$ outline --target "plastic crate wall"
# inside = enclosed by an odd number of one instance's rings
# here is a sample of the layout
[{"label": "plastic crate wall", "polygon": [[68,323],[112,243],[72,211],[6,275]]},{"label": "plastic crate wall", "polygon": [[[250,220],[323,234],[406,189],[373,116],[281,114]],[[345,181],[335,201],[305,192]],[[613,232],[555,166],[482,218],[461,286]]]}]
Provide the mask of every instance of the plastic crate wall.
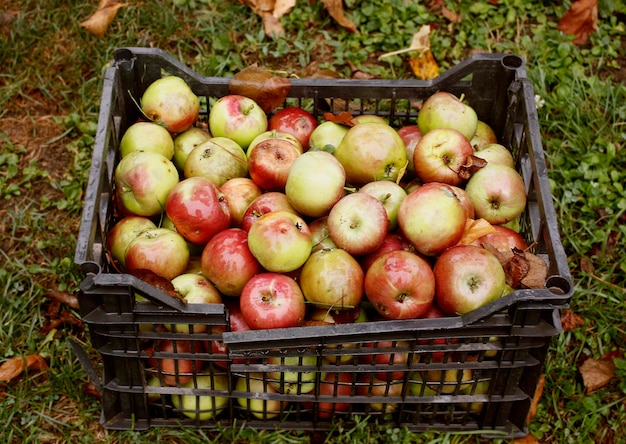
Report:
[{"label": "plastic crate wall", "polygon": [[[319,419],[320,414],[349,425],[356,413],[406,426],[413,430],[480,431],[487,435],[498,431],[515,437],[527,431],[525,420],[552,337],[561,331],[559,308],[565,307],[573,291],[549,189],[532,85],[526,77],[523,59],[513,55],[485,54],[471,57],[432,81],[404,80],[349,80],[293,79],[286,105],[303,106],[317,116],[329,111],[384,115],[394,127],[416,122],[416,104],[441,89],[465,98],[481,119],[494,128],[500,143],[510,148],[527,185],[528,203],[521,220],[521,233],[548,265],[549,277],[545,289],[519,290],[462,317],[382,322],[246,332],[219,332],[228,329],[228,313],[224,306],[186,306],[133,276],[117,273],[109,261],[104,247],[107,231],[115,221],[112,199],[114,169],[118,158],[117,148],[124,132],[139,116],[136,103],[149,84],[166,73],[183,77],[202,101],[201,119],[207,119],[211,103],[228,92],[229,79],[201,76],[160,50],[137,48],[119,49],[105,75],[98,129],[75,259],[86,275],[80,291],[80,313],[89,327],[93,346],[102,356],[103,424],[110,429],[121,429],[187,425],[210,428],[244,421],[252,427],[327,430],[333,426],[329,419]],[[193,359],[203,364],[189,376],[227,377],[228,386],[217,390],[182,387],[183,380],[174,381],[174,386],[149,385],[151,375],[162,381],[170,376],[162,364],[175,357]],[[177,394],[209,395],[228,399],[224,410],[207,412],[207,420],[189,419],[174,408],[170,399]],[[272,375],[272,371],[313,378],[313,392],[281,393],[252,394],[235,390],[236,377],[249,383],[259,377],[268,392],[270,384],[287,392],[287,380]],[[349,394],[327,398],[319,393],[322,376],[339,371],[350,375]],[[209,325],[207,332],[184,334],[157,327],[166,324]],[[393,382],[385,382],[372,391],[372,377],[394,371],[403,383],[400,392]],[[189,341],[193,346],[173,352],[154,348],[158,340]],[[347,404],[347,411],[324,411],[323,400]],[[261,399],[259,415],[250,414],[251,401]],[[229,356],[220,355],[213,346],[225,342]],[[272,416],[269,401],[278,400],[280,413]],[[148,302],[136,302],[136,295],[143,296]],[[388,363],[389,355],[403,359]],[[243,407],[236,399],[246,399]]]}]

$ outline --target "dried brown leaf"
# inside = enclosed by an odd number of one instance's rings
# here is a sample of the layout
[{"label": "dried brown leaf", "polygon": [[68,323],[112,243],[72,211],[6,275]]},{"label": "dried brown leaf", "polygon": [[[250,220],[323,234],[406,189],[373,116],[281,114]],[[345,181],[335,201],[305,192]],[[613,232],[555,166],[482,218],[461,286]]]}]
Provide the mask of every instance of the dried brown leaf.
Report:
[{"label": "dried brown leaf", "polygon": [[414,74],[420,79],[424,80],[428,80],[439,76],[440,72],[438,64],[430,50],[425,50],[420,55],[411,57],[409,60],[410,65]]},{"label": "dried brown leaf", "polygon": [[580,265],[581,271],[582,271],[588,274],[593,275],[595,272],[595,268],[592,262],[588,257],[584,256],[582,256],[580,261]]},{"label": "dried brown leaf", "polygon": [[580,316],[575,313],[571,310],[568,309],[563,311],[561,319],[562,326],[564,331],[569,331],[584,325],[584,319]]},{"label": "dried brown leaf", "polygon": [[79,24],[86,29],[90,33],[99,38],[103,37],[106,31],[116,15],[118,10],[126,4],[119,3],[117,0],[101,0],[97,10],[86,20]]},{"label": "dried brown leaf", "polygon": [[84,393],[87,395],[97,399],[101,399],[101,394],[97,387],[96,387],[93,383],[89,382],[85,384],[84,389]]},{"label": "dried brown leaf", "polygon": [[575,44],[582,44],[586,42],[591,34],[597,30],[598,10],[597,0],[578,0],[572,4],[570,8],[562,18],[558,21],[557,29],[567,34],[576,35]]},{"label": "dried brown leaf", "polygon": [[613,360],[598,359],[590,358],[585,360],[579,368],[587,394],[590,394],[607,385],[614,376],[615,372],[615,365]]},{"label": "dried brown leaf", "polygon": [[30,372],[44,372],[49,369],[44,359],[41,355],[33,354],[24,357],[20,356],[13,357],[3,362],[0,366],[0,382],[8,382],[21,375],[26,369]]},{"label": "dried brown leaf", "polygon": [[329,112],[322,114],[325,120],[344,125],[349,126],[354,126],[355,123],[353,119],[353,115],[349,112],[342,112],[335,114]]},{"label": "dried brown leaf", "polygon": [[278,107],[283,104],[291,88],[291,82],[287,78],[275,76],[264,68],[256,66],[251,66],[240,71],[233,76],[229,84],[229,91],[233,94],[243,95],[252,99],[268,114]]},{"label": "dried brown leaf", "polygon": [[376,77],[372,74],[363,71],[355,65],[352,61],[348,60],[347,62],[351,70],[351,78],[354,79],[359,79],[363,80],[372,79]]},{"label": "dried brown leaf", "polygon": [[527,415],[526,424],[529,424],[537,413],[538,406],[542,396],[545,384],[545,375],[541,374],[538,380],[537,387],[536,387],[532,402]]},{"label": "dried brown leaf", "polygon": [[170,280],[164,278],[149,270],[145,269],[132,270],[132,275],[156,288],[169,295],[184,302],[186,301],[176,292],[174,287]]},{"label": "dried brown leaf", "polygon": [[539,442],[536,437],[530,433],[527,435],[519,438],[515,438],[512,442],[514,443],[512,444],[538,444]]},{"label": "dried brown leaf", "polygon": [[543,288],[546,282],[548,270],[547,263],[541,258],[527,251],[523,254],[529,264],[529,269],[525,276],[521,280],[521,287],[526,288]]},{"label": "dried brown leaf", "polygon": [[461,16],[460,14],[448,9],[444,5],[441,9],[442,15],[448,20],[453,23],[459,23],[462,21]]},{"label": "dried brown leaf", "polygon": [[488,243],[483,243],[483,247],[495,255],[502,265],[505,272],[507,284],[513,288],[543,288],[547,277],[547,265],[545,261],[539,257],[529,252],[514,248],[509,251],[502,251],[497,249],[492,245]]},{"label": "dried brown leaf", "polygon": [[76,296],[68,293],[69,292],[55,290],[51,290],[46,293],[46,297],[52,300],[68,306],[74,309],[79,309],[78,300]]},{"label": "dried brown leaf", "polygon": [[462,237],[458,244],[465,245],[471,244],[484,235],[496,232],[496,229],[486,220],[481,218],[476,220],[472,219],[468,219],[466,222],[466,226]]},{"label": "dried brown leaf", "polygon": [[513,257],[503,266],[506,276],[506,282],[513,288],[519,288],[522,280],[526,276],[530,269],[529,261],[526,258],[523,251],[516,248],[512,249]]},{"label": "dried brown leaf", "polygon": [[355,23],[346,17],[343,7],[343,0],[322,0],[322,2],[328,12],[335,21],[341,26],[347,30],[356,34],[357,30]]},{"label": "dried brown leaf", "polygon": [[469,155],[467,159],[466,163],[460,167],[458,174],[462,179],[466,180],[470,178],[474,173],[487,165],[487,161],[479,157],[473,155]]}]

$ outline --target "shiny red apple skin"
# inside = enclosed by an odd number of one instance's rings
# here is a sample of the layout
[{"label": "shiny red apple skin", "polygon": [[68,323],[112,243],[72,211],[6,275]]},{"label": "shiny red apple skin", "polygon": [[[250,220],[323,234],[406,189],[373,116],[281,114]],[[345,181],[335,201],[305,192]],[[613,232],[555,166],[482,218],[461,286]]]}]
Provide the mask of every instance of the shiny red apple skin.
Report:
[{"label": "shiny red apple skin", "polygon": [[388,252],[399,250],[410,251],[415,253],[415,249],[412,245],[406,238],[406,237],[399,232],[389,232],[385,237],[381,246],[373,252],[359,258],[359,262],[364,272],[366,272],[374,261],[381,256]]},{"label": "shiny red apple skin", "polygon": [[190,255],[188,246],[184,238],[177,232],[164,228],[156,228],[143,231],[130,242],[125,253],[125,265],[128,272],[132,272],[138,270],[148,270],[166,279],[172,279],[177,276],[184,273],[188,265]]},{"label": "shiny red apple skin", "polygon": [[304,297],[297,283],[291,278],[280,273],[266,272],[255,276],[245,285],[240,297],[240,308],[247,323],[251,329],[270,329],[295,327],[303,322],[306,310]]},{"label": "shiny red apple skin", "polygon": [[[204,361],[186,358],[163,358],[157,357],[153,354],[148,360],[148,365],[157,370],[162,378],[163,383],[169,386],[179,386],[193,379],[193,374],[200,374]],[[154,346],[155,353],[181,354],[202,353],[204,350],[202,343],[198,341],[160,339]]]},{"label": "shiny red apple skin", "polygon": [[291,167],[301,153],[300,149],[295,145],[287,140],[279,138],[268,138],[258,143],[253,149],[248,151],[248,169],[250,177],[260,188],[266,191],[284,191],[287,180]]},{"label": "shiny red apple skin", "polygon": [[271,192],[264,192],[252,201],[244,213],[242,218],[241,227],[248,232],[253,223],[254,223],[262,216],[267,213],[277,211],[287,211],[294,214],[298,214],[289,201],[285,193],[276,191]]},{"label": "shiny red apple skin", "polygon": [[401,341],[377,341],[376,343],[370,342],[365,343],[365,347],[371,348],[373,352],[364,354],[359,358],[359,362],[370,366],[375,365],[382,370],[374,373],[376,379],[383,381],[393,381],[402,380],[406,371],[398,370],[394,371],[390,370],[384,370],[384,366],[400,365],[407,364],[409,355],[408,352],[386,352],[382,353],[377,350],[385,348],[393,348],[408,347],[408,343]]},{"label": "shiny red apple skin", "polygon": [[231,297],[238,297],[248,280],[262,271],[262,267],[250,251],[248,244],[248,234],[245,230],[238,228],[228,228],[218,233],[209,240],[203,250],[201,258],[201,267],[203,275],[212,282],[223,295]]},{"label": "shiny red apple skin", "polygon": [[171,191],[165,204],[166,213],[180,234],[191,243],[198,245],[206,244],[214,235],[230,226],[230,210],[226,200],[217,186],[208,179],[200,177],[192,177],[183,180]]},{"label": "shiny red apple skin", "polygon": [[476,242],[477,245],[489,244],[497,249],[497,250],[502,251],[510,252],[511,249],[515,248],[525,251],[528,247],[528,245],[524,238],[518,233],[510,228],[497,225],[492,225],[496,231],[494,233],[490,233],[480,237]]},{"label": "shiny red apple skin", "polygon": [[433,302],[435,293],[435,278],[430,264],[415,253],[401,250],[397,250],[386,253],[373,262],[365,276],[365,294],[376,310],[386,319],[412,319],[420,317],[429,309]]},{"label": "shiny red apple skin", "polygon": [[[353,395],[352,391],[355,384],[352,373],[344,372],[328,372],[319,383],[319,399],[324,400],[317,403],[317,418],[324,419],[328,419],[333,417],[338,413],[345,412],[349,410],[351,404],[347,402],[341,402],[333,401],[332,398],[343,397],[348,397]],[[303,406],[310,410],[314,410],[314,403],[304,403]]]},{"label": "shiny red apple skin", "polygon": [[260,196],[263,192],[259,186],[247,176],[242,178],[234,178],[230,179],[219,188],[224,195],[229,207],[231,218],[231,227],[241,227],[242,221],[246,210],[253,200]]},{"label": "shiny red apple skin", "polygon": [[268,129],[289,133],[296,137],[301,144],[304,152],[309,149],[309,142],[310,136],[314,129],[318,126],[318,122],[313,115],[304,109],[299,107],[286,107],[275,112],[268,120]]}]

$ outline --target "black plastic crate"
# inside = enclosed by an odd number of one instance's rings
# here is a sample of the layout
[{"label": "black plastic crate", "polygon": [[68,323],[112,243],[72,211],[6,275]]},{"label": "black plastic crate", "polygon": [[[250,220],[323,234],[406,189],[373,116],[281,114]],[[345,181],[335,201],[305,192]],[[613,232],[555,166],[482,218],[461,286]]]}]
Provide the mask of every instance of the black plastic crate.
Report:
[{"label": "black plastic crate", "polygon": [[[561,331],[559,309],[568,305],[573,289],[550,192],[532,85],[526,77],[524,61],[516,55],[477,54],[430,81],[396,80],[292,79],[287,105],[303,106],[317,117],[330,110],[383,115],[395,127],[415,122],[417,111],[415,104],[441,89],[463,97],[495,131],[500,143],[510,148],[527,185],[528,203],[521,219],[521,232],[536,253],[549,264],[545,288],[518,290],[464,316],[239,332],[229,332],[229,313],[224,305],[186,305],[134,276],[117,273],[105,250],[106,233],[116,220],[112,201],[114,168],[118,159],[117,149],[124,131],[140,116],[136,102],[148,85],[165,73],[183,77],[202,101],[201,119],[206,121],[212,101],[228,93],[229,78],[202,77],[159,49],[129,48],[116,50],[114,60],[105,73],[98,129],[75,257],[86,276],[79,295],[80,312],[90,331],[92,344],[102,357],[102,423],[109,429],[143,429],[156,426],[186,426],[209,428],[245,424],[260,429],[330,430],[334,422],[353,423],[356,414],[415,430],[470,431],[511,436],[527,434],[526,419],[552,337]],[[214,397],[217,401],[208,407],[194,401],[184,407],[174,401],[182,394]],[[191,329],[203,325],[202,332],[176,333],[163,326],[184,323]],[[323,377],[340,372],[344,374],[341,381],[322,382]],[[173,349],[159,348],[159,340],[170,341]],[[205,381],[222,383],[209,389],[202,385]],[[250,387],[260,384],[262,393],[250,393]],[[393,371],[394,380],[377,381]],[[185,416],[203,413],[202,419]],[[255,415],[249,411],[257,407],[261,410]],[[332,397],[320,388],[330,388]]]}]

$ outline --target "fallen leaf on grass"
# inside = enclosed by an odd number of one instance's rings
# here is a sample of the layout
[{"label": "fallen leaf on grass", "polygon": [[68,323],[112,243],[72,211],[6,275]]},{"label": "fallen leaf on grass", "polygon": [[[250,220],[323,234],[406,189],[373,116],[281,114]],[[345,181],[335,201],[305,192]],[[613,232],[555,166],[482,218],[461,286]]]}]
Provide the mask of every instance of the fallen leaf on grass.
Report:
[{"label": "fallen leaf on grass", "polygon": [[52,300],[68,306],[74,309],[79,309],[78,300],[76,296],[63,291],[51,290],[46,293],[46,297]]},{"label": "fallen leaf on grass", "polygon": [[561,321],[564,331],[569,331],[584,325],[584,319],[580,316],[576,314],[571,310],[564,310],[562,316]]},{"label": "fallen leaf on grass", "polygon": [[423,25],[413,36],[410,46],[403,49],[386,53],[378,57],[379,60],[390,56],[402,54],[408,52],[412,52],[417,53],[410,57],[409,61],[413,71],[416,76],[424,81],[439,76],[439,67],[435,59],[430,50],[430,37],[431,27],[428,25]]},{"label": "fallen leaf on grass", "polygon": [[532,402],[527,415],[526,424],[529,424],[537,413],[538,406],[544,389],[545,383],[545,375],[541,374],[538,380],[537,387],[536,387]]},{"label": "fallen leaf on grass", "polygon": [[253,99],[266,113],[270,113],[279,106],[283,104],[291,88],[291,82],[287,78],[276,76],[263,68],[256,66],[250,66],[240,71],[233,76],[229,83],[229,90],[231,94],[239,94]]},{"label": "fallen leaf on grass", "polygon": [[535,444],[539,443],[539,442],[535,436],[530,433],[529,434],[520,438],[516,438],[513,440],[513,444]]},{"label": "fallen leaf on grass", "polygon": [[575,44],[582,44],[586,42],[591,34],[597,30],[598,10],[597,0],[578,0],[572,4],[570,8],[566,13],[559,21],[557,27],[558,30],[570,35],[576,35],[576,39],[572,42]]},{"label": "fallen leaf on grass", "polygon": [[591,394],[608,384],[615,374],[615,365],[612,359],[602,359],[587,358],[579,368],[587,394]]},{"label": "fallen leaf on grass", "polygon": [[121,3],[116,0],[101,0],[97,9],[91,17],[79,24],[83,27],[90,33],[99,38],[103,37],[118,11],[122,7],[126,5]]},{"label": "fallen leaf on grass", "polygon": [[48,366],[42,356],[37,354],[29,355],[24,357],[18,356],[9,359],[0,365],[0,382],[9,382],[21,374],[26,370],[30,372],[44,372],[48,370]]},{"label": "fallen leaf on grass", "polygon": [[345,29],[356,34],[357,30],[355,23],[351,20],[346,17],[344,12],[343,5],[343,0],[322,0],[322,2],[328,12],[335,21],[341,26]]},{"label": "fallen leaf on grass", "polygon": [[240,3],[245,4],[251,8],[253,12],[260,16],[263,21],[265,34],[269,37],[279,37],[284,35],[285,31],[280,21],[281,17],[286,14],[295,6],[296,0],[240,0]]}]

